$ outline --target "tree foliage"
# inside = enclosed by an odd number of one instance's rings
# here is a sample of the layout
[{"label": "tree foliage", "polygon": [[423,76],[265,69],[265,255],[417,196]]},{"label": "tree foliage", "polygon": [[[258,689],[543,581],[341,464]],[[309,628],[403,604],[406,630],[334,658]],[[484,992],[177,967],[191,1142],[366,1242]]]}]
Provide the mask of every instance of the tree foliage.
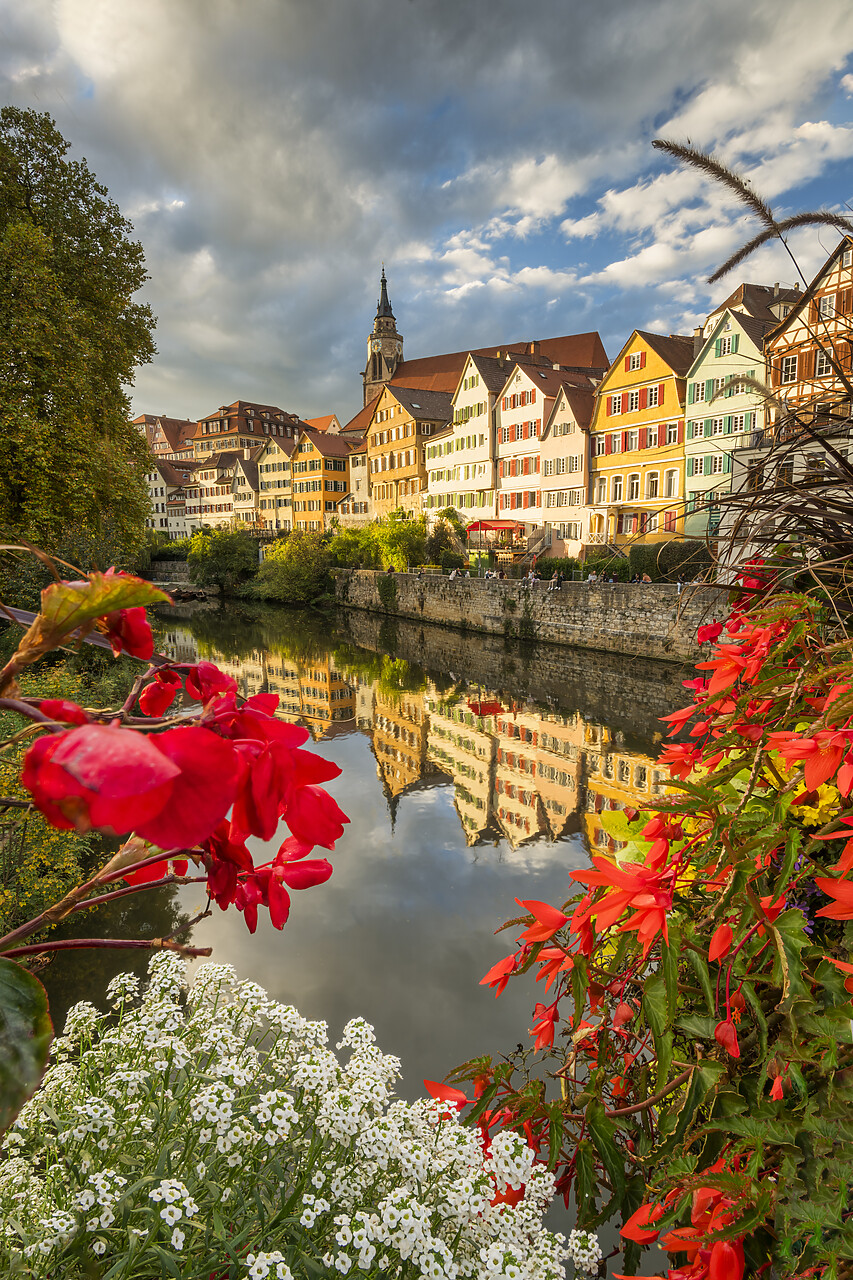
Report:
[{"label": "tree foliage", "polygon": [[255,585],[255,592],[263,598],[289,604],[304,605],[315,604],[328,593],[330,586],[329,570],[332,558],[321,534],[296,530],[272,545],[259,569]]},{"label": "tree foliage", "polygon": [[67,159],[68,145],[48,115],[9,106],[0,109],[0,423],[6,452],[0,486],[0,525],[8,535],[23,535],[49,549],[61,548],[66,535],[100,537],[109,529],[121,552],[131,552],[141,541],[148,501],[144,478],[147,445],[130,422],[126,386],[132,382],[135,366],[153,358],[151,308],[132,299],[146,279],[142,246],[131,239],[132,228],[83,162]]},{"label": "tree foliage", "polygon": [[257,567],[257,542],[245,531],[223,528],[199,531],[192,536],[187,557],[190,577],[198,586],[217,586],[223,594],[227,594],[253,574]]}]

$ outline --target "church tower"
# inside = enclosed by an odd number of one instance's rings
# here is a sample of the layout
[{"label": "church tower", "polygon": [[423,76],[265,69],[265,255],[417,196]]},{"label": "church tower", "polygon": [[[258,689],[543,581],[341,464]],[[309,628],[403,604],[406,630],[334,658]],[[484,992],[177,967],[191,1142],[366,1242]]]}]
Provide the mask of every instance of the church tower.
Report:
[{"label": "church tower", "polygon": [[395,320],[388,297],[386,277],[383,264],[381,276],[381,287],[373,329],[368,339],[368,359],[363,375],[364,393],[364,405],[368,404],[391,378],[403,357],[403,337],[398,333]]}]

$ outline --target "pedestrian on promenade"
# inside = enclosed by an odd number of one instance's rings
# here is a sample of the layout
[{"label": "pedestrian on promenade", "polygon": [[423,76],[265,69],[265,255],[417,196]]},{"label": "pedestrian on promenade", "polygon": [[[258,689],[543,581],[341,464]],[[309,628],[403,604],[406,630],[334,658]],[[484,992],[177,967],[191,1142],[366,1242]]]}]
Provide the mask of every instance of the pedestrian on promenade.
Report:
[{"label": "pedestrian on promenade", "polygon": [[596,571],[592,570],[588,576],[587,580],[587,584],[596,584],[598,581],[598,577]]},{"label": "pedestrian on promenade", "polygon": [[644,572],[641,580],[643,584],[650,584],[652,581],[651,577],[649,576],[647,572]]}]

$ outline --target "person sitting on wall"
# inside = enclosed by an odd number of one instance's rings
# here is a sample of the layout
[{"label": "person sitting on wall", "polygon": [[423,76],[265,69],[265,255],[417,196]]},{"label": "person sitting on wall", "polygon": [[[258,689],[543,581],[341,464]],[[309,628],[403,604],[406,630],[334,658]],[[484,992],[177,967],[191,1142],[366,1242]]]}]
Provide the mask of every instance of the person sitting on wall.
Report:
[{"label": "person sitting on wall", "polygon": [[592,570],[588,576],[587,581],[588,584],[596,584],[598,581],[598,576],[595,570]]},{"label": "person sitting on wall", "polygon": [[559,589],[560,585],[561,585],[558,571],[555,569],[550,580],[548,591],[551,592]]}]

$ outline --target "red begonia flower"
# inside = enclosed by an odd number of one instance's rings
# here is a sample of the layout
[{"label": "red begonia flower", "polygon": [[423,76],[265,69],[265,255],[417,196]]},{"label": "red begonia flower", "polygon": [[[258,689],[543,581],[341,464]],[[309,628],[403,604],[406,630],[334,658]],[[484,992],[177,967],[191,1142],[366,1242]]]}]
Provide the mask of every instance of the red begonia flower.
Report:
[{"label": "red begonia flower", "polygon": [[294,861],[306,857],[311,851],[314,845],[300,841],[295,836],[290,836],[282,843],[276,856],[276,861],[283,858],[289,861]]},{"label": "red begonia flower", "polygon": [[160,751],[149,738],[131,730],[112,726],[86,725],[67,732],[38,739],[26,753],[21,781],[31,791],[35,805],[54,826],[65,829],[75,828],[82,834],[96,827],[120,836],[155,818],[163,809],[170,797],[181,768]]},{"label": "red begonia flower", "polygon": [[273,865],[273,876],[289,888],[297,891],[315,886],[326,882],[332,874],[333,866],[325,859],[312,859],[298,862],[280,862],[276,861]]},{"label": "red begonia flower", "polygon": [[231,823],[222,820],[205,842],[204,864],[208,874],[208,893],[223,911],[234,902],[240,873],[254,871],[253,859],[244,841],[233,837]]},{"label": "red begonia flower", "polygon": [[734,1023],[729,1019],[721,1022],[716,1026],[714,1034],[716,1040],[726,1051],[731,1056],[735,1058],[740,1058],[740,1050]]},{"label": "red begonia flower", "polygon": [[309,842],[331,850],[336,842],[343,834],[343,825],[350,821],[333,799],[325,790],[317,786],[310,785],[298,788],[288,801],[284,817],[290,830],[300,841]]},{"label": "red begonia flower", "polygon": [[639,1207],[622,1226],[620,1234],[625,1238],[640,1244],[651,1243],[657,1239],[659,1232],[652,1225],[665,1215],[663,1205],[645,1204]]},{"label": "red begonia flower", "polygon": [[742,1280],[744,1273],[744,1261],[742,1245],[739,1249],[737,1243],[730,1241],[716,1241],[712,1247],[708,1266],[708,1280]]},{"label": "red begonia flower", "polygon": [[202,726],[188,726],[170,730],[150,738],[151,743],[179,769],[167,805],[155,816],[134,826],[139,835],[164,849],[192,847],[208,837],[233,804],[243,767],[239,754],[229,742]]},{"label": "red begonia flower", "polygon": [[241,752],[248,762],[234,805],[232,816],[232,827],[245,836],[253,835],[265,840],[272,839],[277,829],[284,783],[279,766],[279,761],[273,747],[267,745],[259,749],[253,742],[250,751],[248,747],[240,747]]},{"label": "red begonia flower", "polygon": [[822,892],[835,901],[818,910],[816,916],[839,920],[853,920],[853,881],[842,879],[821,878],[815,878],[814,882]]},{"label": "red begonia flower", "polygon": [[557,931],[569,923],[569,917],[559,910],[539,900],[522,900],[516,899],[519,905],[535,917],[536,923],[528,927],[520,936],[524,941],[535,942],[542,942],[550,940]]},{"label": "red begonia flower", "polygon": [[556,1024],[559,1019],[558,1010],[558,1000],[548,1007],[541,1003],[537,1003],[534,1008],[534,1025],[529,1032],[530,1036],[535,1036],[534,1049],[538,1050],[550,1047],[553,1043]]},{"label": "red begonia flower", "polygon": [[52,719],[60,722],[80,725],[88,723],[88,717],[85,711],[76,703],[63,699],[47,699],[39,702],[38,709],[45,715]]},{"label": "red begonia flower", "polygon": [[724,924],[717,929],[712,937],[709,947],[708,957],[709,961],[719,960],[727,955],[733,939],[733,932],[731,926]]},{"label": "red begonia flower", "polygon": [[187,872],[188,863],[186,859],[164,859],[135,870],[131,868],[125,872],[123,878],[131,884],[152,883],[162,879],[172,870],[176,875],[183,876]]},{"label": "red begonia flower", "polygon": [[103,619],[104,630],[116,657],[123,651],[138,659],[148,659],[152,657],[154,650],[153,636],[144,605],[108,613]]},{"label": "red begonia flower", "polygon": [[139,707],[143,714],[150,717],[160,717],[171,706],[182,686],[182,682],[179,676],[173,671],[165,670],[158,673],[153,681],[144,687],[139,696]]},{"label": "red begonia flower", "polygon": [[723,624],[715,622],[714,623],[700,626],[697,631],[697,638],[699,643],[714,642],[718,639],[723,630]]},{"label": "red begonia flower", "polygon": [[223,672],[212,662],[203,661],[191,667],[187,674],[185,687],[189,696],[198,701],[205,703],[218,694],[237,692],[237,681]]},{"label": "red begonia flower", "polygon": [[424,1079],[423,1083],[430,1095],[437,1100],[446,1103],[459,1110],[466,1105],[469,1101],[464,1093],[457,1089],[432,1080]]},{"label": "red begonia flower", "polygon": [[518,957],[518,953],[512,953],[495,964],[480,981],[480,985],[494,986],[496,999],[506,987],[510,975],[514,972]]}]

